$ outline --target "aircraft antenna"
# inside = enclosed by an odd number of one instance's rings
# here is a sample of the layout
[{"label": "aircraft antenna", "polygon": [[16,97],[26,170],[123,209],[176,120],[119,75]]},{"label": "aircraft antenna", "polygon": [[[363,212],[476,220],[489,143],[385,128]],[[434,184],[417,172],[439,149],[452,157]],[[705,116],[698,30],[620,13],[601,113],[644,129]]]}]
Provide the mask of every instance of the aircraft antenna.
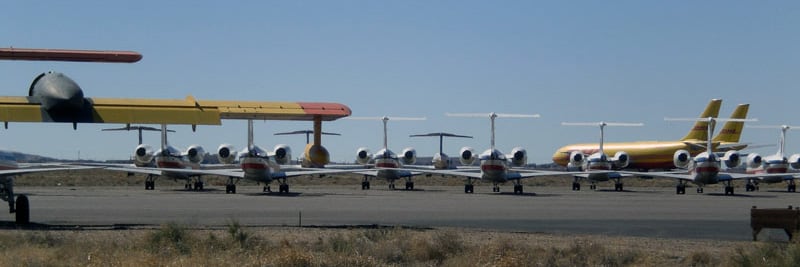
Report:
[{"label": "aircraft antenna", "polygon": [[[541,116],[538,114],[517,114],[499,113],[495,113],[493,112],[488,114],[491,122],[491,132],[490,147],[493,151],[495,147],[495,127],[494,120],[499,117],[504,118],[538,118]],[[485,117],[488,115],[485,113],[445,113],[446,116],[453,117]]]},{"label": "aircraft antenna", "polygon": [[602,122],[574,123],[566,122],[562,122],[563,126],[600,126],[600,135],[599,152],[603,155],[605,155],[604,150],[604,130],[605,126],[624,126],[628,127],[633,126],[643,126],[643,123],[626,123],[608,122],[600,121]]}]

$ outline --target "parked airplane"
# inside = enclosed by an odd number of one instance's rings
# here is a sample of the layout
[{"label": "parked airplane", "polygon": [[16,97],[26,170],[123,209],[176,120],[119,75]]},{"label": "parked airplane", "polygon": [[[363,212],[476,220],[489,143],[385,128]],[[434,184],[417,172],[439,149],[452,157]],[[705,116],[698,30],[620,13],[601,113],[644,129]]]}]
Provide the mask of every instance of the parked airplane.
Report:
[{"label": "parked airplane", "polygon": [[412,171],[405,169],[400,169],[405,165],[415,164],[416,158],[416,150],[410,147],[403,149],[400,156],[388,149],[387,122],[391,120],[409,121],[424,120],[427,118],[421,117],[350,117],[347,119],[366,120],[381,120],[383,124],[383,147],[374,154],[370,154],[368,149],[364,147],[358,148],[356,152],[356,161],[360,164],[366,165],[372,163],[376,170],[358,171],[353,173],[365,175],[362,181],[362,190],[370,189],[370,178],[374,177],[387,180],[389,184],[389,189],[395,189],[395,181],[401,179],[406,179],[405,190],[414,190],[414,183],[412,180],[412,176],[421,174],[423,172]]},{"label": "parked airplane", "polygon": [[90,169],[94,167],[69,166],[67,167],[50,166],[52,167],[43,167],[44,165],[37,164],[31,165],[36,167],[21,168],[12,152],[3,150],[0,150],[0,199],[9,203],[9,213],[15,213],[15,220],[17,224],[26,224],[30,222],[29,201],[27,196],[23,194],[19,194],[15,195],[14,190],[14,179],[16,175],[20,175],[30,173],[48,172],[69,170]]},{"label": "parked airplane", "polygon": [[[448,158],[450,157],[443,152],[443,141],[444,137],[468,138],[472,138],[472,136],[458,135],[450,133],[440,132],[435,133],[410,135],[410,137],[439,137],[439,152],[433,155],[432,160],[434,170],[435,169],[455,169],[455,165],[452,159]],[[470,147],[463,147],[460,152],[460,156],[464,158],[474,160],[475,155],[475,151]]]},{"label": "parked airplane", "polygon": [[[721,167],[723,162],[726,167],[731,168],[738,166],[741,161],[738,151],[730,150],[724,153],[721,157],[713,151],[714,146],[713,141],[710,139],[705,143],[706,151],[692,157],[688,151],[684,150],[679,150],[674,152],[673,159],[675,166],[682,169],[687,169],[687,173],[662,172],[660,173],[646,173],[649,175],[657,177],[674,178],[678,180],[678,184],[676,187],[676,194],[685,194],[685,188],[687,183],[692,182],[698,186],[697,193],[703,193],[703,186],[710,184],[715,184],[721,182],[725,184],[725,195],[734,195],[734,188],[731,183],[735,179],[744,179],[753,178],[756,176],[743,174],[725,173],[720,172]],[[678,120],[707,121],[708,133],[713,133],[713,129],[717,120],[725,120],[708,117],[710,118],[688,119],[674,119],[666,118],[666,120]],[[755,120],[739,119],[727,119],[731,121],[743,122]]]},{"label": "parked airplane", "polygon": [[775,154],[762,157],[756,153],[749,153],[745,159],[746,173],[751,174],[778,174],[782,173],[787,174],[782,176],[771,176],[759,177],[759,179],[748,179],[746,186],[746,191],[754,191],[758,189],[758,182],[772,183],[787,182],[787,192],[796,192],[795,178],[800,174],[796,173],[788,173],[790,167],[795,170],[800,169],[800,154],[793,154],[787,158],[785,152],[786,132],[790,129],[800,126],[792,126],[782,125],[780,126],[751,126],[748,128],[777,128],[781,130],[781,134],[778,144],[778,150]]},{"label": "parked airplane", "polygon": [[141,144],[136,147],[134,151],[134,161],[133,166],[127,165],[111,164],[98,164],[107,166],[108,170],[123,171],[130,173],[141,173],[147,175],[145,182],[145,190],[155,190],[155,179],[163,176],[175,180],[186,180],[185,189],[202,191],[204,187],[204,183],[201,177],[201,173],[188,172],[188,170],[200,170],[202,162],[206,154],[205,150],[199,145],[190,145],[185,152],[181,152],[176,148],[168,144],[166,125],[162,124],[161,129],[161,146],[159,150],[154,151],[151,146],[145,144]]},{"label": "parked airplane", "polygon": [[[686,150],[693,156],[705,151],[703,144],[707,141],[710,134],[706,132],[707,121],[697,121],[686,136],[676,141],[645,141],[623,142],[608,142],[604,144],[604,152],[612,155],[622,151],[628,153],[630,160],[627,168],[641,170],[668,170],[674,168],[672,156],[676,150]],[[716,149],[722,151],[743,149],[747,145],[739,143],[743,123],[734,121],[728,121],[718,135],[713,139]],[[556,164],[567,167],[570,161],[570,155],[576,151],[585,154],[591,154],[597,151],[599,144],[595,143],[586,143],[568,145],[560,148],[553,154],[552,159]],[[699,117],[703,118],[717,118],[722,100],[712,99]],[[745,104],[737,106],[730,118],[741,119],[746,118],[749,105]]]},{"label": "parked airplane", "polygon": [[[495,148],[495,119],[499,117],[502,118],[539,118],[538,114],[529,115],[525,114],[471,113],[446,113],[446,116],[455,117],[481,117],[490,119],[491,131],[490,147],[476,158],[480,161],[480,172],[472,172],[469,170],[435,170],[435,173],[466,177],[465,193],[474,193],[473,179],[478,179],[493,182],[493,192],[500,192],[499,184],[511,181],[514,183],[514,194],[523,194],[523,186],[520,182],[520,179],[541,176],[564,175],[567,173],[561,172],[517,172],[511,171],[512,167],[521,167],[527,165],[527,154],[526,150],[520,147],[513,148],[510,155],[505,155],[499,150]],[[475,157],[465,158],[462,153],[461,163],[465,165],[471,165]]]},{"label": "parked airplane", "polygon": [[561,122],[565,126],[599,126],[600,130],[600,138],[599,147],[596,152],[589,154],[585,154],[584,151],[573,151],[570,155],[570,161],[566,169],[571,171],[576,170],[581,171],[584,173],[574,174],[574,181],[572,185],[572,190],[576,191],[580,190],[580,179],[585,179],[591,182],[590,189],[596,189],[596,182],[603,181],[615,180],[615,191],[623,191],[623,184],[620,179],[624,176],[628,176],[614,170],[621,170],[627,167],[630,161],[630,157],[626,151],[618,151],[610,159],[605,152],[604,147],[604,128],[607,126],[621,126],[625,127],[636,126],[643,126],[643,123],[624,123],[604,122],[582,123],[575,123]]}]

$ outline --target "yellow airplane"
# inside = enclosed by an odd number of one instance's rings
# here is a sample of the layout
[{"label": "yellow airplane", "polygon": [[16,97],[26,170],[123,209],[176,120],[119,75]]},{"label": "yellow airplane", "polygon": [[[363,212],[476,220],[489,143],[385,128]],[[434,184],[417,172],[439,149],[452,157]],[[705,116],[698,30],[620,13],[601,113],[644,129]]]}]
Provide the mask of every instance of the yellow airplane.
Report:
[{"label": "yellow airplane", "polygon": [[[604,143],[604,152],[612,155],[620,151],[628,153],[630,160],[627,168],[640,170],[667,169],[674,169],[674,151],[685,150],[694,156],[706,150],[705,145],[709,135],[707,131],[708,121],[697,121],[684,138],[674,141],[644,141],[626,142]],[[747,144],[738,144],[744,123],[740,121],[728,121],[716,137],[711,140],[716,151],[738,150],[744,148]],[[577,158],[596,153],[599,149],[599,143],[586,143],[582,144],[572,144],[559,148],[552,156],[553,162],[562,166],[567,166],[572,158]],[[704,118],[717,118],[722,100],[713,98],[699,117]],[[749,108],[749,104],[738,105],[730,117],[734,119],[745,119]]]}]

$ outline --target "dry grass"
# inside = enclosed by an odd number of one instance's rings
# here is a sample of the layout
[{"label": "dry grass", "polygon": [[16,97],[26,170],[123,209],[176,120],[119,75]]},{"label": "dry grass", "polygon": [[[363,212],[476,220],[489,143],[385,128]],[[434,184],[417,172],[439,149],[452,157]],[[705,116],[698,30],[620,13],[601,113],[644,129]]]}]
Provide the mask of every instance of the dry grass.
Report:
[{"label": "dry grass", "polygon": [[793,243],[777,243],[689,240],[596,236],[581,236],[496,232],[456,229],[419,230],[395,228],[361,229],[271,228],[245,228],[232,221],[225,230],[190,229],[176,224],[168,224],[156,229],[113,231],[46,231],[12,230],[0,231],[0,262],[8,266],[677,266],[794,266],[800,259],[800,245]]}]

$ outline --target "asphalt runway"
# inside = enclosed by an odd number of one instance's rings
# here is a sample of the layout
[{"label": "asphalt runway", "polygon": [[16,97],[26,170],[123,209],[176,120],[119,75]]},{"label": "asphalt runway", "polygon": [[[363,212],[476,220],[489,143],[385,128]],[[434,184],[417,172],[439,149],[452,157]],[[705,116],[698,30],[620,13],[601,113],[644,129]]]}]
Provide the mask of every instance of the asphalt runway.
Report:
[{"label": "asphalt runway", "polygon": [[[489,185],[476,186],[476,194],[463,194],[463,186],[420,186],[416,191],[390,190],[374,185],[371,190],[360,191],[360,185],[344,186],[293,186],[291,194],[261,193],[261,186],[239,186],[236,194],[225,194],[224,189],[213,186],[202,192],[183,191],[183,184],[160,183],[154,192],[137,187],[19,187],[14,191],[27,194],[30,198],[32,223],[48,227],[142,225],[157,225],[172,222],[196,226],[225,227],[232,219],[249,226],[298,226],[397,225],[413,227],[462,227],[506,231],[589,234],[731,240],[750,240],[749,213],[752,206],[764,208],[782,208],[800,205],[800,194],[775,191],[746,192],[737,186],[737,196],[724,196],[720,186],[707,187],[704,194],[697,194],[690,188],[685,195],[676,195],[673,188],[629,188],[624,192],[609,191],[601,184],[598,191],[584,190],[575,192],[566,187],[540,187],[526,186],[524,196],[509,193],[491,193]],[[11,222],[14,215],[0,216],[0,221]],[[512,188],[507,185],[501,188],[507,192]]]}]

